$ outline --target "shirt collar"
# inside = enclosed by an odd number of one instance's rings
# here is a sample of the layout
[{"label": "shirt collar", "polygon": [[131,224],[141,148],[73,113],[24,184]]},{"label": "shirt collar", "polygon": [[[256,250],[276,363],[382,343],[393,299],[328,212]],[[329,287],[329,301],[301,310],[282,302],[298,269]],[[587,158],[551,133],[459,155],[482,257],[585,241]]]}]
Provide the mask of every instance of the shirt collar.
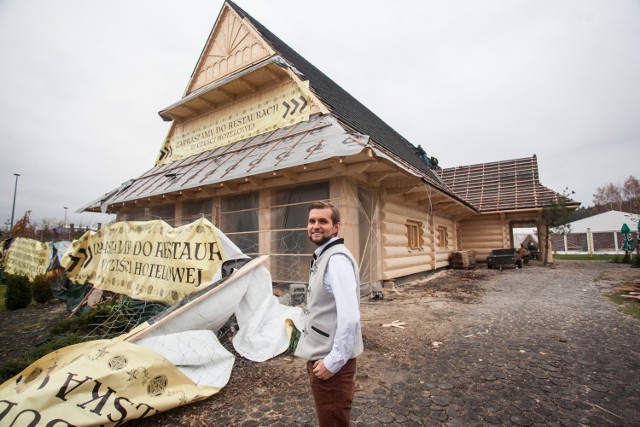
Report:
[{"label": "shirt collar", "polygon": [[315,253],[316,257],[319,257],[328,245],[329,245],[336,240],[340,239],[339,238],[338,236],[335,236],[333,237],[325,243],[314,250],[314,255]]}]

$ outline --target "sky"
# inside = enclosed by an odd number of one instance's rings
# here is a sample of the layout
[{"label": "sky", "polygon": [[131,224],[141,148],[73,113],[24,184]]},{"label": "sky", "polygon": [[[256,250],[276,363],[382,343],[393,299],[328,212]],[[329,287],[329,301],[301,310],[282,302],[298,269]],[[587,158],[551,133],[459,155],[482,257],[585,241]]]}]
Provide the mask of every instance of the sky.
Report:
[{"label": "sky", "polygon": [[[629,175],[640,177],[640,0],[408,0],[402,1],[326,0],[319,2],[292,0],[239,0],[235,2],[409,140],[437,158],[443,168],[537,155],[541,184],[561,193],[567,188],[583,206],[591,206],[596,188],[612,183],[620,186]],[[14,222],[30,209],[32,224],[45,220],[90,226],[115,220],[115,216],[75,211],[131,178],[135,178],[152,168],[171,123],[162,121],[157,112],[180,100],[221,8],[222,0],[109,0],[0,0],[0,227],[10,222],[15,194]]]}]

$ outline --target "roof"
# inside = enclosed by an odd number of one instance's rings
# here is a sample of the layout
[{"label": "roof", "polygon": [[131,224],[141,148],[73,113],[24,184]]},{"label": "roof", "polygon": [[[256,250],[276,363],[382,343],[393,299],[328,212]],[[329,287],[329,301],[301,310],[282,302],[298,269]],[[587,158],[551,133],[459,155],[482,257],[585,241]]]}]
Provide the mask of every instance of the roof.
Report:
[{"label": "roof", "polygon": [[617,211],[612,210],[575,221],[570,223],[572,233],[586,233],[589,228],[591,232],[612,231],[620,231],[623,224],[627,224],[632,231],[638,231],[638,223],[640,220],[640,214],[636,214]]},{"label": "roof", "polygon": [[292,65],[305,77],[309,80],[310,88],[331,110],[334,115],[357,132],[367,135],[375,142],[399,157],[438,183],[440,181],[436,174],[421,160],[416,149],[412,144],[356,99],[276,36],[259,22],[232,1],[226,0],[230,7],[243,18],[247,19],[261,35],[265,41],[281,56]]},{"label": "roof", "polygon": [[[540,184],[537,161],[537,156],[530,157],[442,169],[438,173],[443,181],[457,194],[477,207],[481,213],[499,211],[542,208],[548,205],[550,200],[558,201],[564,196]],[[579,203],[569,199],[568,207],[578,208]]]},{"label": "roof", "polygon": [[142,199],[178,191],[194,189],[235,179],[322,161],[337,156],[349,156],[358,154],[366,148],[369,137],[346,131],[333,116],[316,115],[308,121],[240,141],[150,169],[139,178],[125,182],[121,187],[90,203],[81,210],[102,208],[105,212],[108,205]]}]

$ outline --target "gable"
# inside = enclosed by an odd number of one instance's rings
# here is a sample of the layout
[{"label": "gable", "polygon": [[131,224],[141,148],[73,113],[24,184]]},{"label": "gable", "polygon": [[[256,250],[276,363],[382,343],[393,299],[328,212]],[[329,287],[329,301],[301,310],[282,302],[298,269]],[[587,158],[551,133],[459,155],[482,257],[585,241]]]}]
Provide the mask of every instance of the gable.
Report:
[{"label": "gable", "polygon": [[196,66],[188,85],[185,96],[203,87],[271,56],[275,53],[250,26],[230,7],[226,2],[214,26]]}]

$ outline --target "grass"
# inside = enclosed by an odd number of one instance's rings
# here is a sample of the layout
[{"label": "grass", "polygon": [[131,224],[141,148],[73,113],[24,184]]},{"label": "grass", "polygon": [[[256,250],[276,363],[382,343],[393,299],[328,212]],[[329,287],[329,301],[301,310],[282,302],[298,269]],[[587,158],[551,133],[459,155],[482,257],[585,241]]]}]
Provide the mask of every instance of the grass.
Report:
[{"label": "grass", "polygon": [[608,294],[609,300],[618,305],[621,312],[628,315],[640,320],[640,302],[634,301],[630,301],[626,300],[616,293]]},{"label": "grass", "polygon": [[563,260],[578,260],[601,261],[612,261],[616,255],[608,254],[595,254],[591,255],[587,254],[553,254],[554,259]]}]

